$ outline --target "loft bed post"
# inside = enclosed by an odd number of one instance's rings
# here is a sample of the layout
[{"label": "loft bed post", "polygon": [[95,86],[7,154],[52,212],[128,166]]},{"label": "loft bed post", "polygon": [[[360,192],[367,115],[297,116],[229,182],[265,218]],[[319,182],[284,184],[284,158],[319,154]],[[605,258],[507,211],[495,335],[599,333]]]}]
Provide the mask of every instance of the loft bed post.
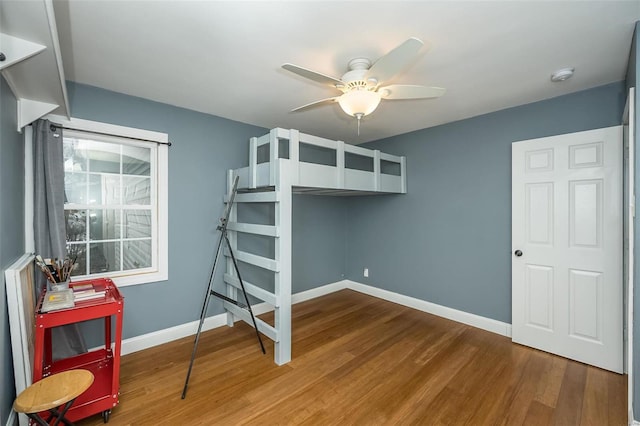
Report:
[{"label": "loft bed post", "polygon": [[407,192],[407,188],[406,167],[406,158],[405,156],[401,156],[400,166],[401,182],[401,193],[406,194]]},{"label": "loft bed post", "polygon": [[292,179],[291,184],[294,185],[298,183],[299,169],[299,152],[300,148],[299,141],[299,131],[291,128],[288,132],[289,146],[289,156],[290,164],[291,168],[290,173],[292,175]]},{"label": "loft bed post", "polygon": [[337,141],[336,159],[337,183],[337,188],[343,189],[345,184],[345,146],[344,148],[345,143],[342,141]]},{"label": "loft bed post", "polygon": [[[233,278],[237,278],[232,257],[226,257],[226,274]],[[237,252],[237,237],[236,232],[230,232],[227,234],[230,248],[233,252]],[[237,300],[237,288],[226,282],[226,295],[233,300]],[[233,170],[229,170],[227,176],[227,194],[231,195],[234,179],[234,174]],[[229,217],[229,222],[233,223],[237,222],[237,208],[235,203],[230,206]],[[226,322],[229,327],[233,327],[235,320],[233,313],[226,309]]]},{"label": "loft bed post", "polygon": [[279,152],[279,140],[277,134],[278,129],[271,129],[269,136],[269,167],[270,185],[275,187],[277,180],[278,176]]},{"label": "loft bed post", "polygon": [[249,174],[248,181],[249,179],[248,186],[250,188],[256,188],[257,180],[257,152],[258,146],[257,137],[250,138],[249,159],[249,168],[248,172]]},{"label": "loft bed post", "polygon": [[[278,194],[279,200],[275,207],[275,223],[279,230],[279,237],[275,241],[275,259],[279,266],[279,270],[274,273],[274,289],[276,297],[279,302],[279,306],[275,307],[274,326],[278,333],[279,339],[275,343],[274,359],[276,364],[281,365],[288,363],[291,359],[291,323],[292,263],[291,259],[292,253],[292,179],[295,179],[294,172],[288,163],[280,162],[277,156],[279,141],[277,133],[277,129],[273,129],[270,136],[271,152],[275,152],[275,160],[272,156],[272,173],[278,172],[276,176],[272,175],[271,179],[275,184],[275,190]],[[293,156],[298,157],[297,140],[292,143],[292,132],[289,132],[289,149],[290,159],[294,150]]]},{"label": "loft bed post", "polygon": [[379,191],[380,189],[380,182],[381,166],[381,162],[380,151],[378,150],[374,150],[373,165],[374,181],[374,185],[375,191]]},{"label": "loft bed post", "polygon": [[277,191],[281,201],[276,204],[275,221],[279,229],[279,238],[276,239],[275,256],[279,266],[279,271],[275,272],[275,291],[276,297],[279,301],[279,305],[275,309],[275,320],[274,325],[279,334],[279,340],[275,344],[275,364],[282,365],[288,363],[291,359],[291,281],[292,275],[291,270],[292,240],[291,236],[292,220],[291,210],[292,200],[292,190],[287,178],[280,180]]}]

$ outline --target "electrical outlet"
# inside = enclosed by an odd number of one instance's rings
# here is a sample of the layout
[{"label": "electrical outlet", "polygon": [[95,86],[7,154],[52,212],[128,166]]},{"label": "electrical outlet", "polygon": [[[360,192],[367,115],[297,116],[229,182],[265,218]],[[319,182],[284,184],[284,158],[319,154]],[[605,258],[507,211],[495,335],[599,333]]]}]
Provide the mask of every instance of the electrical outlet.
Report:
[{"label": "electrical outlet", "polygon": [[369,277],[369,270],[368,268],[364,268],[364,272],[363,273],[364,277]]}]

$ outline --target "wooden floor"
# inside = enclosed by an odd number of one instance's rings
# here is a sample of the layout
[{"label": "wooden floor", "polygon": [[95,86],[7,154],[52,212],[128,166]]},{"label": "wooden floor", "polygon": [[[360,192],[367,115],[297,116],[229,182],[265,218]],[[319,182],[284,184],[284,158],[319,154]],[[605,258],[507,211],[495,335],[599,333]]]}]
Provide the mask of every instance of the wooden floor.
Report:
[{"label": "wooden floor", "polygon": [[[110,425],[335,425],[417,424],[422,425],[468,424],[473,425],[626,425],[626,377],[515,344],[507,338],[348,290],[344,290],[293,306],[293,362],[279,367],[273,363],[273,343],[267,340],[267,355],[261,354],[252,329],[240,322],[233,328],[222,327],[203,334],[186,399],[180,399],[194,338],[187,338],[123,357],[122,364],[120,404],[111,413]],[[78,423],[83,426],[103,424],[99,415]]]}]

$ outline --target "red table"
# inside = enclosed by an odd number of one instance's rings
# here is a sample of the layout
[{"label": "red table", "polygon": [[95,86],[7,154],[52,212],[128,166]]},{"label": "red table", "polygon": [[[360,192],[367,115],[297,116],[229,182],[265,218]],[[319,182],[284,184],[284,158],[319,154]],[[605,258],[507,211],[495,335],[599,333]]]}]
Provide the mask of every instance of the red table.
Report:
[{"label": "red table", "polygon": [[[124,299],[112,280],[103,278],[83,281],[71,282],[70,287],[92,283],[105,289],[105,297],[97,299],[76,302],[73,308],[40,313],[40,309],[46,293],[43,291],[36,310],[35,327],[33,382],[55,373],[79,368],[91,371],[94,375],[95,379],[91,387],[77,398],[67,415],[70,421],[75,421],[101,412],[105,423],[109,420],[110,410],[118,404],[121,345]],[[51,346],[51,329],[55,327],[104,317],[104,347],[65,359],[53,361]],[[115,339],[112,347],[111,319],[112,315],[115,319]]]}]

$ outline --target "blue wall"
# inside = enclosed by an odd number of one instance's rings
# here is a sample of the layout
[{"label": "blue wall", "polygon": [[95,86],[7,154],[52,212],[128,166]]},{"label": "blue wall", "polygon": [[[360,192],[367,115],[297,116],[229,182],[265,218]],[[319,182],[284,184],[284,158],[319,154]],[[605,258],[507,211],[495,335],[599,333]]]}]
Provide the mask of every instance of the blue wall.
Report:
[{"label": "blue wall", "polygon": [[0,425],[5,425],[9,416],[15,395],[13,368],[7,305],[5,279],[5,270],[24,253],[24,147],[22,135],[17,133],[16,100],[4,80],[0,77],[0,257]]},{"label": "blue wall", "polygon": [[[196,320],[199,315],[218,236],[215,228],[222,211],[227,169],[248,166],[248,138],[268,133],[266,129],[184,109],[83,85],[68,82],[69,96],[73,117],[169,133],[172,144],[169,150],[169,281],[165,282],[125,287],[122,291],[125,297],[124,337],[131,337]],[[344,260],[344,209],[333,200],[326,197],[296,196],[294,200],[294,247],[293,288],[296,292],[341,279]],[[212,298],[210,314],[222,312],[221,303]],[[219,286],[224,268],[219,268]],[[313,241],[315,245],[304,245],[305,241]],[[317,259],[315,253],[322,253],[324,257]]]},{"label": "blue wall", "polygon": [[344,279],[346,255],[345,239],[347,222],[346,217],[347,212],[346,205],[341,197],[302,195],[293,195],[292,224],[292,285],[294,294],[299,292]]},{"label": "blue wall", "polygon": [[[634,399],[633,403],[635,419],[640,419],[640,279],[640,219],[638,214],[636,214],[635,222],[634,255],[634,306],[634,331],[633,344],[634,357],[632,364],[634,378],[633,389],[633,393]],[[626,88],[636,87],[635,100],[635,134],[633,137],[635,141],[635,193],[638,194],[640,187],[640,131],[637,129],[640,124],[640,93],[637,83],[640,79],[640,70],[636,67],[640,59],[640,21],[636,25],[631,47],[626,77]]]},{"label": "blue wall", "polygon": [[[511,143],[515,141],[611,126],[620,124],[625,100],[623,83],[617,83],[414,132],[366,144],[366,148],[374,148],[407,157],[408,193],[404,195],[349,199],[347,246],[347,278],[420,299],[505,322],[511,323]],[[369,268],[369,278],[362,277],[365,266]]]}]

